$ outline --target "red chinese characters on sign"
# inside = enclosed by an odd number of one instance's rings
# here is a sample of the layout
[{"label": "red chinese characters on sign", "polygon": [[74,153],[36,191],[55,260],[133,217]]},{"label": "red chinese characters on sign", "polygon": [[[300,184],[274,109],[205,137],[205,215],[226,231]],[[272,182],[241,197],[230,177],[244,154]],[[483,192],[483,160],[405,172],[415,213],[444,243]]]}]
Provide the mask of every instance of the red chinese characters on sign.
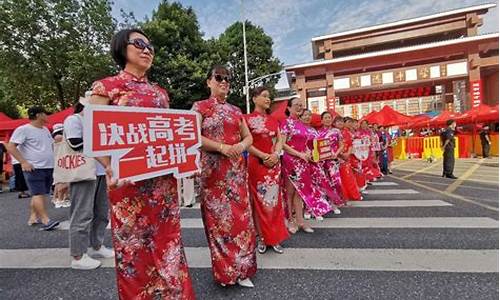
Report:
[{"label": "red chinese characters on sign", "polygon": [[482,103],[483,99],[482,80],[478,80],[474,81],[470,81],[470,89],[471,97],[472,107],[477,107]]},{"label": "red chinese characters on sign", "polygon": [[84,153],[90,157],[107,156],[112,156],[112,167],[114,174],[117,178],[137,181],[173,173],[176,178],[189,176],[198,171],[200,154],[198,149],[201,145],[201,136],[199,123],[196,112],[181,110],[131,107],[90,105],[85,107],[84,116]]}]

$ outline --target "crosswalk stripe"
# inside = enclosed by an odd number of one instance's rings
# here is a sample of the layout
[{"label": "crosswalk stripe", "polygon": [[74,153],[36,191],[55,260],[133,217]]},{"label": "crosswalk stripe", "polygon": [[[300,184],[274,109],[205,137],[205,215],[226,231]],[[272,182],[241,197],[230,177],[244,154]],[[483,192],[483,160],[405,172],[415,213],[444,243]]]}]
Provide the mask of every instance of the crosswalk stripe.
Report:
[{"label": "crosswalk stripe", "polygon": [[[436,217],[414,218],[396,218],[391,217],[387,218],[326,218],[322,221],[311,220],[311,223],[314,228],[396,228],[498,228],[498,221],[490,218],[482,217]],[[203,224],[200,218],[181,219],[181,228],[203,228]]]},{"label": "crosswalk stripe", "polygon": [[372,182],[371,184],[374,186],[398,186],[399,184],[395,182]]},{"label": "crosswalk stripe", "polygon": [[[436,217],[410,218],[406,217],[396,218],[392,217],[384,218],[344,218],[326,218],[322,221],[311,220],[311,223],[314,228],[398,228],[498,228],[499,224],[495,219],[484,217]],[[181,228],[188,229],[199,229],[204,228],[203,223],[201,218],[183,218],[181,221]],[[69,221],[63,221],[56,230],[69,230]],[[108,229],[111,229],[108,224]]]},{"label": "crosswalk stripe", "polygon": [[372,190],[368,189],[363,192],[363,194],[372,195],[380,195],[399,194],[419,194],[419,192],[413,189],[384,189]]},{"label": "crosswalk stripe", "polygon": [[[349,249],[345,248],[335,249],[321,248],[317,249],[307,248],[286,248],[284,254],[280,255],[271,252],[258,256],[258,269],[292,269],[315,270],[349,270],[382,271],[405,271],[446,272],[483,273],[498,272],[498,250],[470,250],[448,249]],[[49,248],[47,249],[0,249],[0,268],[32,269],[47,268],[68,268],[70,264],[69,248]],[[204,247],[185,247],[189,268],[211,268],[211,263],[208,248]],[[114,259],[103,259],[102,267],[109,268],[114,267]]]},{"label": "crosswalk stripe", "polygon": [[441,200],[370,200],[368,201],[353,201],[349,202],[349,207],[426,207],[447,206],[453,206],[452,204]]}]

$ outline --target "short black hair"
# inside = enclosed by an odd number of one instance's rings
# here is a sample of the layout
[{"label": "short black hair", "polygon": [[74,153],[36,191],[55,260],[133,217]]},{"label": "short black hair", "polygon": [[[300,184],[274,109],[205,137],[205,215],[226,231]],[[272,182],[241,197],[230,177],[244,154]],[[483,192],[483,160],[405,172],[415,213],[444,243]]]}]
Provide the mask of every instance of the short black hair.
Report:
[{"label": "short black hair", "polygon": [[323,112],[321,115],[321,119],[323,119],[325,115],[330,114],[332,116],[331,112],[327,111]]},{"label": "short black hair", "polygon": [[290,116],[290,113],[289,108],[291,108],[293,101],[297,99],[301,99],[300,98],[295,96],[293,97],[292,97],[288,100],[287,105],[287,109],[285,110],[285,114],[286,116]]},{"label": "short black hair", "polygon": [[211,79],[214,74],[226,75],[229,77],[231,77],[231,73],[229,69],[225,66],[221,64],[214,64],[207,73],[206,79],[208,80]]},{"label": "short black hair", "polygon": [[28,109],[28,118],[31,120],[36,120],[38,114],[45,113],[43,114],[48,114],[44,107],[40,106],[34,106]]},{"label": "short black hair", "polygon": [[255,88],[251,90],[250,94],[251,98],[257,97],[265,91],[266,91],[270,92],[268,87],[264,86],[260,86],[260,87]]},{"label": "short black hair", "polygon": [[334,118],[334,123],[338,121],[340,121],[345,122],[345,118],[339,115]]},{"label": "short black hair", "polygon": [[78,102],[75,103],[73,107],[74,113],[77,114],[83,111],[84,107],[84,105],[78,101]]},{"label": "short black hair", "polygon": [[127,57],[126,57],[128,42],[129,42],[130,34],[135,33],[141,34],[147,38],[151,42],[150,38],[140,29],[136,28],[130,29],[124,29],[117,32],[113,37],[111,43],[111,53],[114,60],[117,65],[122,69],[124,69],[127,62]]},{"label": "short black hair", "polygon": [[448,126],[452,125],[455,121],[456,120],[450,119],[448,121],[447,119],[446,125]]}]

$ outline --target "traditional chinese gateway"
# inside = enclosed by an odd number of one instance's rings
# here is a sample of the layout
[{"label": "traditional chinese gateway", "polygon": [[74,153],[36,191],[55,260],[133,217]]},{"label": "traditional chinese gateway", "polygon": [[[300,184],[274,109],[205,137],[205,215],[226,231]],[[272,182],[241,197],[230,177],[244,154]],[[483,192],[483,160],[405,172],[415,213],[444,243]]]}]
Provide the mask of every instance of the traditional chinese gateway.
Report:
[{"label": "traditional chinese gateway", "polygon": [[483,23],[482,17],[497,4],[485,4],[441,13],[312,38],[313,62],[287,66],[286,71],[292,73],[292,86],[313,112],[319,113],[332,108],[342,115],[359,118],[387,104],[404,114],[413,115],[434,111],[447,110],[461,112],[481,103],[493,105],[499,102],[498,88],[499,84],[498,72],[499,34],[495,33],[478,34],[478,29]]}]

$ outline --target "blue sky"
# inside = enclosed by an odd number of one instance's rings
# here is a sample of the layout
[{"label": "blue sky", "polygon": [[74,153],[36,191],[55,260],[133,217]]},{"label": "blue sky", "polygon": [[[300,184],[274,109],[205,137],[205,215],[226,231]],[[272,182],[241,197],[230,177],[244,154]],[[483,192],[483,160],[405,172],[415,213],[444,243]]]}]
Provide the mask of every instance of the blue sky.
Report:
[{"label": "blue sky", "polygon": [[[272,37],[275,43],[273,47],[274,53],[284,64],[292,64],[312,61],[312,50],[310,41],[312,37],[337,32],[373,25],[422,16],[469,6],[487,3],[496,3],[497,7],[489,11],[484,20],[480,33],[498,32],[498,5],[498,1],[458,0],[356,0],[349,1],[331,0],[244,0],[245,14],[247,19],[260,26]],[[196,12],[201,29],[206,38],[219,36],[230,24],[240,19],[240,0],[181,0],[183,6],[191,6]],[[159,0],[114,0],[113,15],[118,18],[120,9],[133,12],[137,20],[142,20],[147,16],[158,6]]]}]

